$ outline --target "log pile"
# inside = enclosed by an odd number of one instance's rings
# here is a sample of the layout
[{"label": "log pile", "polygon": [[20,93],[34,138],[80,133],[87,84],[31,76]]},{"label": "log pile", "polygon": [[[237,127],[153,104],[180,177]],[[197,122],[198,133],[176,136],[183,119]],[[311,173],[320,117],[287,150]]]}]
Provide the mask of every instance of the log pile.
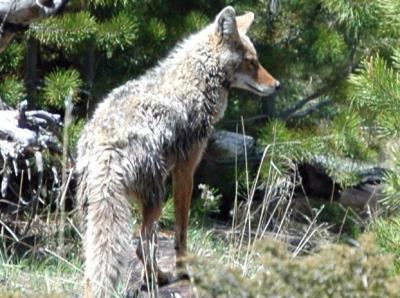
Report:
[{"label": "log pile", "polygon": [[[27,101],[23,101],[19,105],[17,110],[10,109],[0,110],[0,128],[1,180],[0,194],[2,203],[8,203],[7,210],[14,210],[15,204],[22,206],[30,206],[39,199],[44,177],[44,164],[43,155],[47,152],[60,154],[62,150],[59,136],[63,125],[61,119],[60,115],[54,114],[41,110],[27,111]],[[57,168],[53,167],[54,179],[58,180]],[[23,171],[26,175],[20,175]],[[32,177],[32,173],[35,173],[35,177]],[[36,187],[31,187],[33,183]],[[20,181],[24,179],[28,181]],[[34,184],[31,179],[35,181]]]},{"label": "log pile", "polygon": [[[41,110],[37,111],[27,111],[28,101],[21,102],[17,109],[12,109],[0,99],[0,174],[1,178],[0,191],[0,207],[3,212],[5,208],[13,213],[17,213],[21,206],[31,206],[40,199],[40,195],[43,184],[45,165],[43,156],[44,152],[61,153],[62,149],[59,139],[59,132],[62,127],[61,116]],[[0,2],[0,53],[4,50],[17,33],[27,30],[32,22],[56,14],[64,8],[69,0],[6,0]],[[55,166],[50,166],[54,181],[58,182],[58,174]]]}]

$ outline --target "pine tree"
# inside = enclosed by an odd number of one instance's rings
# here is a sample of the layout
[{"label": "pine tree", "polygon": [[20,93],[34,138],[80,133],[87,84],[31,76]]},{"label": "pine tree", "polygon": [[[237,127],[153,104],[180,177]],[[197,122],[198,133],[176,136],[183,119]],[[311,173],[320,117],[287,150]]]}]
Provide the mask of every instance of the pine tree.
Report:
[{"label": "pine tree", "polygon": [[[330,0],[316,1],[271,1],[261,1],[256,10],[263,12],[254,35],[264,63],[283,83],[284,88],[274,101],[272,119],[265,124],[259,135],[263,144],[276,144],[274,152],[276,158],[288,156],[297,161],[311,160],[322,155],[329,161],[326,165],[331,175],[344,186],[354,185],[360,182],[359,177],[354,176],[354,168],[341,166],[341,160],[346,159],[376,165],[381,162],[381,157],[386,151],[385,141],[398,137],[399,110],[400,106],[398,94],[399,85],[397,68],[399,60],[397,47],[400,35],[399,4],[396,0],[365,1]],[[391,198],[399,197],[398,168],[393,165],[393,170],[387,177],[388,186],[387,191]]]},{"label": "pine tree", "polygon": [[364,60],[360,72],[350,77],[351,89],[350,97],[351,105],[354,106],[354,110],[362,116],[364,126],[369,128],[375,139],[377,150],[386,151],[386,164],[390,169],[384,180],[386,186],[385,190],[388,197],[382,202],[392,210],[398,210],[400,205],[400,142],[399,142],[400,130],[400,50],[394,50],[392,57],[387,60],[380,56],[371,57]]}]

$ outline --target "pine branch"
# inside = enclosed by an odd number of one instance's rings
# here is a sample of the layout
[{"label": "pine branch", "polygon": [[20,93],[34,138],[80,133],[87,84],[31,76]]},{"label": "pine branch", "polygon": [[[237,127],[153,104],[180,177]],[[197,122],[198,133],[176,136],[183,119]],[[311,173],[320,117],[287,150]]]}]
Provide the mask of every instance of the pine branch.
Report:
[{"label": "pine branch", "polygon": [[361,61],[355,61],[356,59],[357,43],[354,43],[351,47],[351,49],[348,60],[347,66],[344,68],[345,70],[333,80],[326,85],[307,97],[297,102],[295,106],[284,111],[280,113],[279,118],[286,120],[294,117],[299,118],[299,117],[293,115],[311,101],[320,97],[328,92],[332,89],[336,87],[339,82],[343,81],[344,78],[346,78],[357,68]]}]

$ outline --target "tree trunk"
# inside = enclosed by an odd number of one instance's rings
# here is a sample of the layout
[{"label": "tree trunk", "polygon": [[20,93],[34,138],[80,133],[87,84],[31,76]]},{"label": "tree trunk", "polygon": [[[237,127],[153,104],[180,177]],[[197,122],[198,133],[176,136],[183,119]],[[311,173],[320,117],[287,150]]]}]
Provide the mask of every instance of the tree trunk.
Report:
[{"label": "tree trunk", "polygon": [[[39,43],[36,39],[30,38],[28,41],[27,45],[26,62],[26,74],[25,79],[29,98],[33,98],[34,97],[36,92],[37,74],[38,50],[39,52]],[[30,101],[30,102],[32,106],[32,101]]]}]

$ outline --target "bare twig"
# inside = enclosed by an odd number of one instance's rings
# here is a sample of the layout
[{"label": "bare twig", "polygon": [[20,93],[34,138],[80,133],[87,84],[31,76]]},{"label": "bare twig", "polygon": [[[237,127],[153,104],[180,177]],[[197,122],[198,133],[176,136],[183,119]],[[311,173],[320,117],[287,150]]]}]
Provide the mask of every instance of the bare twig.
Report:
[{"label": "bare twig", "polygon": [[68,129],[70,124],[72,120],[72,111],[73,107],[72,100],[72,91],[70,91],[65,100],[65,119],[63,135],[63,155],[62,162],[63,160],[62,171],[62,179],[63,191],[59,201],[60,218],[59,233],[59,239],[58,248],[61,255],[64,255],[64,231],[66,218],[65,209],[65,198],[68,187],[73,171],[71,170],[69,175],[67,178],[68,148]]},{"label": "bare twig", "polygon": [[296,118],[301,118],[306,116],[312,113],[313,112],[318,110],[325,106],[332,104],[334,102],[330,99],[325,99],[311,105],[306,109],[295,112],[289,115],[284,119],[286,120],[290,120]]},{"label": "bare twig", "polygon": [[281,113],[280,113],[279,117],[285,119],[285,120],[289,118],[293,114],[297,111],[304,107],[306,104],[313,100],[318,98],[323,95],[333,87],[338,82],[336,81],[333,82],[328,84],[312,94],[301,100],[296,103],[293,107],[286,110]]}]

